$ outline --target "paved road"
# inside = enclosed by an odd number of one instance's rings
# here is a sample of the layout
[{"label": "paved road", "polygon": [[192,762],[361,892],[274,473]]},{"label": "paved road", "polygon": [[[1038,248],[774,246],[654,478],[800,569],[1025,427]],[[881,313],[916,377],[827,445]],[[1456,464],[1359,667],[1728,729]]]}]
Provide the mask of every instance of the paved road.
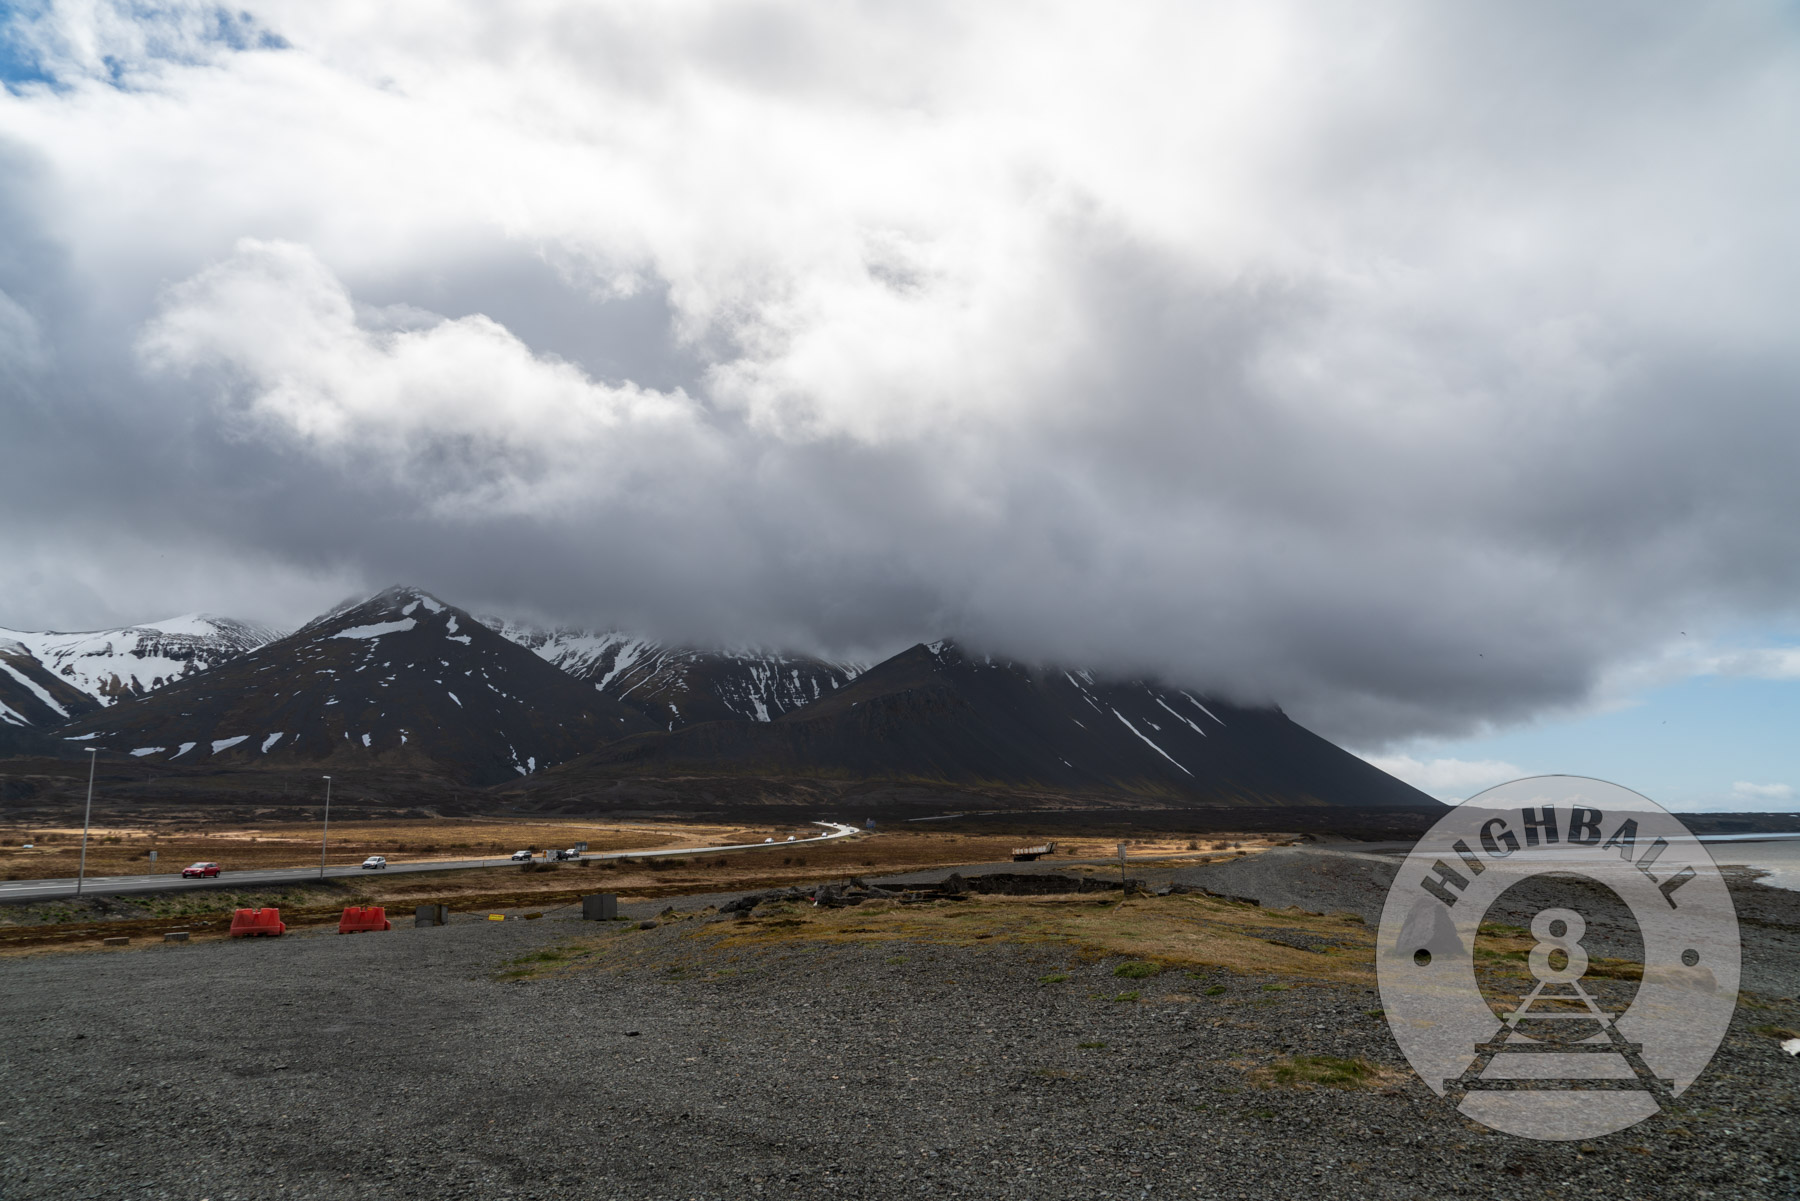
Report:
[{"label": "paved road", "polygon": [[[243,888],[303,882],[322,878],[318,867],[229,871],[210,879],[185,879],[176,874],[105,877],[89,877],[81,889],[84,895],[125,895],[200,888]],[[816,837],[780,842],[648,849],[581,855],[583,860],[636,859],[748,851],[780,846],[800,846],[847,838],[859,832],[855,826],[823,821],[811,823],[827,827],[830,832]],[[57,899],[76,896],[75,878],[0,881],[0,902]],[[510,857],[466,860],[389,863],[386,873],[437,872],[462,869],[515,867]],[[360,865],[327,865],[322,876],[329,878],[364,875]]]}]

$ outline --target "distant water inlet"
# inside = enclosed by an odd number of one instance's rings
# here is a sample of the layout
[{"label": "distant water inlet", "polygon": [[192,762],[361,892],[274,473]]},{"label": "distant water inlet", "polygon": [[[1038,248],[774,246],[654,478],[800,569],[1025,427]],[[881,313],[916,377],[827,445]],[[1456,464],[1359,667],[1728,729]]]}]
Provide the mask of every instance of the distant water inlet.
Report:
[{"label": "distant water inlet", "polygon": [[1781,888],[1800,891],[1800,834],[1717,838],[1702,838],[1715,862],[1721,866],[1743,866],[1769,873],[1759,878],[1758,883]]}]

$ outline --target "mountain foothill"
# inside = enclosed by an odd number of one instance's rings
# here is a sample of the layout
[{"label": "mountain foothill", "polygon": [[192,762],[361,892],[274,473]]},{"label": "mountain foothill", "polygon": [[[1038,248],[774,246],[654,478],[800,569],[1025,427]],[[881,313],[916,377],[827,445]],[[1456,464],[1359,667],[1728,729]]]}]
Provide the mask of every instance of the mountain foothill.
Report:
[{"label": "mountain foothill", "polygon": [[527,808],[601,807],[709,781],[740,798],[819,782],[830,796],[873,785],[1006,797],[1013,805],[1132,804],[1153,807],[1435,809],[1437,802],[1307,730],[1273,707],[1240,705],[1201,691],[1097,669],[1029,665],[981,654],[949,640],[917,645],[871,667],[794,653],[672,646],[625,632],[548,629],[474,615],[416,588],[396,587],[336,607],[292,633],[203,614],[127,629],[69,634],[0,630],[0,755],[75,758],[92,747],[108,762],[199,778],[249,779],[301,770],[413,781],[413,789],[487,790]]}]

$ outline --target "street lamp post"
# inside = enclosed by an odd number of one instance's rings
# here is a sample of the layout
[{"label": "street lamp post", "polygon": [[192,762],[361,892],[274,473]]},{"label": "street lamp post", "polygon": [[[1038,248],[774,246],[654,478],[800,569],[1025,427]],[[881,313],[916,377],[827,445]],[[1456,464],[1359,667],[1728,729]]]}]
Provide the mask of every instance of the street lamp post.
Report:
[{"label": "street lamp post", "polygon": [[328,843],[329,819],[329,808],[332,776],[326,775],[322,777],[327,783],[325,802],[324,823],[322,834],[321,852],[320,879],[324,879],[326,864],[326,850]]},{"label": "street lamp post", "polygon": [[85,876],[85,859],[89,835],[95,766],[97,762],[97,748],[91,746],[86,749],[90,755],[90,776],[88,784],[83,836],[79,862],[76,895],[82,895]]}]

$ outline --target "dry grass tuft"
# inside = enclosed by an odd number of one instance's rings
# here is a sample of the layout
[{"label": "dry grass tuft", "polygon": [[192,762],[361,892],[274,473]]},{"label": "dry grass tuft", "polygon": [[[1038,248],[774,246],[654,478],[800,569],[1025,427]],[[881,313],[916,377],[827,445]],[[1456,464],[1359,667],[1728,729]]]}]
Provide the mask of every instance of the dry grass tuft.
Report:
[{"label": "dry grass tuft", "polygon": [[[1529,979],[1528,956],[1537,941],[1526,928],[1497,923],[1483,923],[1479,928],[1474,953],[1479,973],[1483,979]],[[1591,956],[1586,977],[1627,981],[1642,980],[1642,963],[1630,960]]]},{"label": "dry grass tuft", "polygon": [[1306,1054],[1289,1057],[1271,1066],[1257,1069],[1249,1074],[1252,1081],[1263,1085],[1302,1089],[1321,1087],[1352,1089],[1387,1087],[1403,1074],[1379,1066],[1361,1058],[1346,1058],[1322,1054]]}]

